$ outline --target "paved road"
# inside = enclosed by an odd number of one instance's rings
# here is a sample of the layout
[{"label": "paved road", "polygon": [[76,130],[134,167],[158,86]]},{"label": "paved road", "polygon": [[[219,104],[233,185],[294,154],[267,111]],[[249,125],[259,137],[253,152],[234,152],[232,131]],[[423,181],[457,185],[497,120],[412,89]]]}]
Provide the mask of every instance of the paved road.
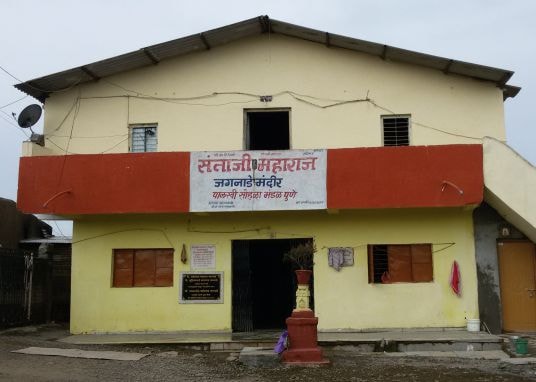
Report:
[{"label": "paved road", "polygon": [[[0,333],[0,381],[183,381],[372,381],[417,381],[427,382],[460,381],[536,381],[536,365],[509,365],[493,360],[480,360],[412,357],[389,357],[382,354],[366,354],[340,350],[326,350],[327,356],[334,362],[330,368],[292,368],[281,366],[271,369],[256,369],[248,368],[235,361],[228,361],[229,353],[185,351],[172,345],[160,346],[109,346],[90,345],[76,346],[54,341],[67,335],[66,329],[52,326],[13,331]],[[116,361],[17,354],[10,351],[31,346],[67,348],[74,348],[86,350],[109,350],[146,353],[150,355],[138,361]]]}]

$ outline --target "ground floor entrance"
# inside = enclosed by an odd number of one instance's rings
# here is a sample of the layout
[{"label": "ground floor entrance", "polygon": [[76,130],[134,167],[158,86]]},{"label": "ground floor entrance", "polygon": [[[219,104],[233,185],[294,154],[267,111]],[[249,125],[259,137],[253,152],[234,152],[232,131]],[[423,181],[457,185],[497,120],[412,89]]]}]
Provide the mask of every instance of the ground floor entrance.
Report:
[{"label": "ground floor entrance", "polygon": [[535,245],[531,241],[499,241],[498,246],[501,299],[503,311],[503,330],[511,332],[536,332],[536,256]]},{"label": "ground floor entrance", "polygon": [[232,327],[234,332],[246,332],[255,330],[274,329],[280,329],[285,327],[285,319],[289,317],[294,307],[295,299],[296,282],[291,264],[283,261],[284,254],[292,247],[313,239],[274,239],[252,240],[236,240],[232,242]]}]

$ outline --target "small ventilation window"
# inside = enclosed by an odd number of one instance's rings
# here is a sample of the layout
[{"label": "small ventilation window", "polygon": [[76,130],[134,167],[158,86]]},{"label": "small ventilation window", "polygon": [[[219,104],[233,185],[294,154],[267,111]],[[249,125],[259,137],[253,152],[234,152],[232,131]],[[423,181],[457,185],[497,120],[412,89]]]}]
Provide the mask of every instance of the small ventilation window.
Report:
[{"label": "small ventilation window", "polygon": [[157,151],[157,127],[154,123],[150,125],[136,125],[130,126],[130,152],[153,152]]},{"label": "small ventilation window", "polygon": [[409,116],[382,116],[383,136],[383,146],[408,146],[410,142],[409,141]]}]

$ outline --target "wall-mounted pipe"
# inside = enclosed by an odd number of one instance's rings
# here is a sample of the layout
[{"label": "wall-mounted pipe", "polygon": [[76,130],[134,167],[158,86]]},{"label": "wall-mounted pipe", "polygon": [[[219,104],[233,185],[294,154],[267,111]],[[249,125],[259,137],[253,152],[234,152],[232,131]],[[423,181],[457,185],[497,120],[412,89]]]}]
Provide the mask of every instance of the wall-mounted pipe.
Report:
[{"label": "wall-mounted pipe", "polygon": [[50,198],[43,204],[43,208],[46,208],[49,203],[60,196],[67,193],[71,193],[72,191],[72,189],[68,189],[57,193]]}]

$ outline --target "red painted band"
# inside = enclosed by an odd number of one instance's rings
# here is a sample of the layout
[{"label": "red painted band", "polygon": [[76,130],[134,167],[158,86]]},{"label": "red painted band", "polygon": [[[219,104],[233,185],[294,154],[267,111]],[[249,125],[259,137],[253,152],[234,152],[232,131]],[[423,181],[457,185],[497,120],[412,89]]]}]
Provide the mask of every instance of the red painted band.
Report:
[{"label": "red painted band", "polygon": [[[189,152],[153,153],[102,154],[31,157],[21,157],[19,172],[18,206],[23,212],[67,215],[133,213],[183,213],[189,211],[190,178],[189,174],[190,156]],[[328,150],[327,181],[327,208],[338,209],[438,207],[449,207],[481,204],[483,197],[483,162],[482,145],[444,145],[440,146],[422,146],[332,149]]]}]

